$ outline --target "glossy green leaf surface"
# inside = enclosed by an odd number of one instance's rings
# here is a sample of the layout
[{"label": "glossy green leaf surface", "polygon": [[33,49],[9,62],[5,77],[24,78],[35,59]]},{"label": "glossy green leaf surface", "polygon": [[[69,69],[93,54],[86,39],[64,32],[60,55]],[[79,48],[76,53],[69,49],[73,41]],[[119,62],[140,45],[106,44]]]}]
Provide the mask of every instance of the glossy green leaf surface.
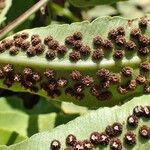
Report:
[{"label": "glossy green leaf surface", "polygon": [[[132,128],[127,125],[126,122],[127,117],[132,114],[134,107],[138,105],[147,106],[145,105],[150,105],[150,101],[149,100],[150,96],[144,95],[145,96],[137,97],[135,98],[121,106],[115,106],[111,108],[101,108],[95,111],[92,111],[70,122],[65,125],[62,125],[56,128],[50,132],[45,132],[37,134],[33,136],[27,140],[18,144],[8,147],[2,146],[1,145],[0,150],[19,150],[17,149],[24,150],[32,150],[30,149],[39,150],[45,150],[49,149],[51,141],[54,139],[58,139],[61,143],[62,147],[61,148],[62,150],[66,147],[65,142],[65,140],[68,134],[73,134],[78,138],[76,139],[81,140],[88,139],[91,133],[95,131],[102,132],[104,131],[107,125],[110,125],[114,123],[114,122],[118,122],[122,124],[123,126],[123,133],[118,137],[122,142],[123,140],[124,134],[128,131],[132,130],[136,135],[137,143],[134,147],[124,144],[122,145],[126,147],[126,149],[131,150],[129,149],[135,150],[142,146],[143,150],[148,145],[150,141],[140,138],[138,133],[139,131],[139,127],[142,125],[149,125],[150,123],[150,122],[149,118],[141,118],[139,119],[139,123],[137,128]],[[95,148],[96,150],[101,149],[109,149],[109,146],[105,147],[97,147]]]}]

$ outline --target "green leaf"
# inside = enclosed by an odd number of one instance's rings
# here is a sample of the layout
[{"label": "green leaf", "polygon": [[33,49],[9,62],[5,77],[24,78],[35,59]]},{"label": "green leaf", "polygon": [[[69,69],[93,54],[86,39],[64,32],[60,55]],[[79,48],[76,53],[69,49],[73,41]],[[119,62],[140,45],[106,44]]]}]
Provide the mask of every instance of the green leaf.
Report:
[{"label": "green leaf", "polygon": [[[139,123],[137,128],[132,128],[127,125],[126,122],[127,117],[132,114],[133,110],[134,107],[138,105],[146,106],[146,105],[150,106],[150,102],[149,100],[150,96],[145,95],[140,97],[135,98],[121,106],[115,106],[112,108],[104,107],[106,108],[101,108],[95,111],[92,111],[87,114],[80,117],[66,124],[67,125],[62,125],[56,128],[50,132],[45,132],[36,134],[27,140],[23,142],[6,148],[7,147],[0,147],[0,150],[10,149],[11,150],[17,150],[19,149],[24,150],[28,150],[32,149],[37,150],[35,149],[41,150],[45,150],[49,149],[51,141],[54,139],[58,139],[61,143],[62,147],[60,148],[63,149],[66,147],[65,142],[66,137],[70,134],[74,134],[77,138],[79,140],[81,140],[88,139],[91,133],[96,131],[101,132],[105,131],[106,126],[111,125],[115,122],[120,122],[123,126],[123,133],[118,137],[122,142],[125,133],[130,130],[131,130],[135,133],[136,133],[137,144],[133,147],[129,146],[125,144],[126,149],[130,149],[134,150],[137,149],[145,144],[150,142],[149,140],[145,140],[139,137],[138,130],[139,132],[139,127],[142,125],[149,125],[150,123],[150,122],[149,118],[141,118],[139,119]],[[102,149],[102,147],[98,147],[95,149]],[[103,149],[109,149],[109,147],[108,146]]]},{"label": "green leaf", "polygon": [[27,138],[21,135],[16,132],[4,129],[0,128],[0,145],[10,145],[21,142],[22,141],[26,139]]},{"label": "green leaf", "polygon": [[[116,49],[122,49],[122,47],[115,44],[112,50],[103,49],[104,53],[104,59],[97,61],[93,61],[92,54],[96,48],[93,45],[93,38],[99,35],[104,39],[107,39],[109,31],[116,28],[121,26],[125,29],[126,35],[125,34],[126,41],[132,40],[130,37],[131,29],[139,27],[139,18],[132,21],[118,17],[103,17],[97,19],[91,23],[85,21],[81,23],[74,23],[70,25],[66,24],[62,25],[50,25],[50,26],[32,29],[21,31],[24,32],[29,33],[29,38],[25,41],[31,42],[30,38],[32,35],[37,34],[39,35],[42,41],[49,35],[53,36],[54,40],[58,41],[60,45],[64,45],[66,37],[72,35],[74,32],[79,31],[83,34],[83,39],[82,41],[83,45],[88,45],[91,49],[91,54],[87,58],[82,56],[79,61],[75,62],[71,61],[69,57],[70,52],[72,52],[72,48],[67,46],[68,52],[63,56],[56,55],[55,59],[51,60],[46,58],[46,54],[48,50],[47,46],[45,46],[45,50],[42,54],[31,57],[28,56],[25,50],[19,50],[19,52],[16,56],[10,55],[10,51],[8,50],[0,54],[0,62],[2,67],[7,67],[6,63],[13,65],[14,69],[14,74],[18,73],[22,75],[23,79],[19,82],[13,82],[7,74],[4,80],[0,80],[0,87],[15,91],[24,92],[31,92],[35,91],[35,93],[45,97],[49,100],[57,100],[69,102],[72,102],[78,105],[94,108],[101,106],[111,106],[122,103],[125,99],[130,99],[136,95],[141,95],[146,92],[145,90],[145,84],[149,85],[149,72],[146,74],[142,72],[140,66],[141,62],[150,61],[148,56],[143,57],[138,53],[139,48],[132,51],[124,49],[125,56],[120,60],[115,59],[113,55],[116,51]],[[108,69],[111,75],[114,73],[119,75],[121,81],[116,84],[111,84],[110,87],[104,89],[103,82],[97,74],[98,70],[103,68]],[[98,86],[97,90],[99,94],[98,98],[92,95],[91,88],[94,87],[86,85],[81,93],[83,97],[74,90],[76,83],[82,84],[86,84],[86,77],[88,76],[92,77],[94,81],[94,86]],[[137,83],[137,87],[133,90],[128,90],[129,81],[136,79],[140,73],[145,74],[146,82],[143,86]],[[36,82],[31,81],[31,79],[26,79],[26,78],[23,72],[26,67],[31,68],[33,72],[39,73],[41,80]],[[70,79],[70,75],[73,70],[79,70],[83,76],[77,83]],[[56,71],[55,80],[47,79],[44,74],[46,69],[50,69]],[[125,77],[121,72],[123,67],[125,67],[128,66],[133,69],[133,73],[131,77]],[[62,77],[66,79],[68,83],[65,88],[60,88],[57,84],[58,79],[62,79]],[[118,86],[125,86],[127,90],[124,94],[118,91]],[[149,36],[150,34],[150,30],[149,26],[144,30],[143,29],[143,34]],[[70,95],[66,94],[66,88],[72,88],[74,93]],[[8,37],[8,39],[12,39],[12,37]],[[36,92],[35,87],[38,88]],[[29,80],[29,83],[25,82]],[[32,46],[30,47],[34,50]]]},{"label": "green leaf", "polygon": [[0,12],[0,26],[1,24],[6,18],[7,17],[5,17],[8,11],[12,4],[12,0],[5,0],[5,5],[4,9]]},{"label": "green leaf", "polygon": [[22,99],[15,97],[8,97],[6,98],[0,98],[0,128],[2,128],[6,130],[8,130],[19,133],[19,134],[24,136],[25,137],[29,137],[35,133],[49,130],[50,131],[55,127],[61,124],[66,123],[71,120],[78,116],[77,114],[71,115],[67,115],[60,113],[55,107],[55,113],[54,110],[54,106],[53,104],[41,99],[38,103],[33,109],[29,110],[28,110],[24,108],[22,103]]},{"label": "green leaf", "polygon": [[78,7],[85,7],[98,5],[107,4],[115,3],[121,1],[125,1],[123,0],[69,0],[72,4]]}]

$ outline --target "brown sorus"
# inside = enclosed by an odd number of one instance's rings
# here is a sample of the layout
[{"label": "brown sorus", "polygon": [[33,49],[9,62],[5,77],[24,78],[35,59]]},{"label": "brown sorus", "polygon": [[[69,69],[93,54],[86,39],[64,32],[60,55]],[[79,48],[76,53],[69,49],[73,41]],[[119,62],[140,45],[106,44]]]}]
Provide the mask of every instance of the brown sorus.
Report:
[{"label": "brown sorus", "polygon": [[33,73],[32,69],[27,67],[25,69],[24,67],[23,74],[25,78],[32,77]]},{"label": "brown sorus", "polygon": [[3,84],[7,86],[8,88],[12,86],[13,82],[13,79],[9,78],[5,78],[3,82]]},{"label": "brown sorus", "polygon": [[32,46],[35,46],[41,43],[42,42],[40,38],[38,37],[36,37],[31,40]]},{"label": "brown sorus", "polygon": [[94,81],[93,77],[91,77],[88,75],[87,75],[83,77],[82,80],[82,84],[88,87],[89,86],[94,82]]},{"label": "brown sorus", "polygon": [[82,56],[86,56],[90,55],[91,51],[90,47],[86,45],[87,46],[83,46],[80,48],[80,52]]},{"label": "brown sorus", "polygon": [[140,55],[145,56],[149,54],[149,52],[150,52],[148,47],[142,47],[138,49],[139,54],[142,54]]},{"label": "brown sorus", "polygon": [[130,35],[135,38],[139,38],[139,37],[141,34],[141,30],[138,28],[134,28],[133,30],[132,28]]},{"label": "brown sorus", "polygon": [[35,82],[37,82],[41,80],[41,77],[39,73],[37,72],[33,72],[32,76],[32,80]]},{"label": "brown sorus", "polygon": [[114,58],[120,60],[118,59],[122,59],[124,56],[124,51],[122,50],[116,50],[113,55]]},{"label": "brown sorus", "polygon": [[150,84],[148,82],[145,86],[144,84],[144,92],[148,94],[150,93]]},{"label": "brown sorus", "polygon": [[140,127],[139,132],[140,136],[142,136],[144,138],[150,139],[150,127],[146,125],[144,125]]},{"label": "brown sorus", "polygon": [[6,39],[7,40],[3,40],[2,43],[3,44],[4,44],[5,49],[10,49],[14,44],[14,40]]},{"label": "brown sorus", "polygon": [[30,46],[27,50],[26,52],[27,56],[32,57],[36,55],[36,51],[34,46]]},{"label": "brown sorus", "polygon": [[139,84],[143,84],[147,81],[146,80],[145,76],[141,75],[138,75],[136,78],[137,83]]},{"label": "brown sorus", "polygon": [[132,131],[128,131],[124,136],[124,139],[125,143],[129,144],[130,145],[135,145],[136,143],[136,133],[135,135]]},{"label": "brown sorus", "polygon": [[82,34],[81,32],[76,32],[73,34],[73,38],[76,40],[82,40],[83,35]]},{"label": "brown sorus", "polygon": [[46,47],[42,44],[40,43],[35,46],[35,50],[37,55],[40,54],[42,54],[44,52],[45,48]]},{"label": "brown sorus", "polygon": [[94,133],[91,133],[90,138],[91,143],[95,145],[99,144],[100,142],[100,133],[96,132],[92,132]]},{"label": "brown sorus", "polygon": [[125,30],[122,26],[118,26],[120,27],[117,27],[116,32],[117,30],[118,35],[120,35],[124,36],[125,34]]},{"label": "brown sorus", "polygon": [[74,94],[74,89],[70,87],[69,87],[65,89],[65,94],[69,96],[74,96],[75,92]]},{"label": "brown sorus", "polygon": [[51,150],[59,150],[61,147],[61,143],[57,140],[53,140],[51,143]]},{"label": "brown sorus", "polygon": [[78,93],[80,94],[76,93],[75,92],[75,97],[77,100],[81,100],[85,97],[84,93]]},{"label": "brown sorus", "polygon": [[59,45],[56,49],[57,53],[61,55],[65,54],[67,51],[67,47],[65,45],[61,45],[60,47]]},{"label": "brown sorus", "polygon": [[61,88],[65,87],[67,84],[67,80],[62,78],[60,79],[58,79],[57,82],[57,86]]},{"label": "brown sorus", "polygon": [[96,97],[99,97],[100,94],[99,89],[100,89],[99,86],[94,85],[94,86],[91,87],[91,91],[90,89],[92,95]]},{"label": "brown sorus", "polygon": [[81,71],[75,70],[73,70],[70,74],[70,78],[75,81],[77,81],[81,79],[82,75],[80,72]]},{"label": "brown sorus", "polygon": [[125,67],[123,67],[121,71],[122,73],[125,77],[129,77],[132,76],[133,70],[131,67],[127,66]]},{"label": "brown sorus", "polygon": [[0,79],[3,79],[4,77],[4,73],[2,69],[0,69]]},{"label": "brown sorus", "polygon": [[64,149],[65,150],[74,150],[74,147],[70,146]]},{"label": "brown sorus", "polygon": [[146,117],[150,117],[150,106],[144,106],[144,116]]},{"label": "brown sorus", "polygon": [[92,141],[86,140],[83,141],[84,149],[87,150],[93,150],[94,147],[92,143],[90,142]]},{"label": "brown sorus", "polygon": [[103,41],[102,37],[98,36],[97,36],[93,38],[93,44],[98,47],[103,46]]},{"label": "brown sorus", "polygon": [[124,46],[126,44],[126,40],[124,36],[120,35],[118,35],[115,41],[117,45],[118,44],[120,46]]},{"label": "brown sorus", "polygon": [[83,84],[78,83],[74,85],[74,89],[75,93],[79,94],[83,92],[84,88]]},{"label": "brown sorus", "polygon": [[18,38],[21,38],[21,34],[19,33],[18,33],[14,35],[13,38],[14,40]]},{"label": "brown sorus", "polygon": [[70,60],[75,62],[76,61],[80,60],[81,56],[80,52],[76,51],[74,51],[69,54],[69,58]]},{"label": "brown sorus", "polygon": [[50,80],[54,79],[55,75],[56,77],[56,72],[55,71],[50,69],[46,69],[44,73],[45,77]]},{"label": "brown sorus", "polygon": [[119,86],[118,87],[118,92],[123,95],[128,93],[128,90],[126,86],[121,85]]},{"label": "brown sorus", "polygon": [[135,106],[133,110],[133,114],[137,116],[138,117],[140,117],[144,115],[144,110],[143,106]]},{"label": "brown sorus", "polygon": [[109,85],[111,85],[109,80],[104,80],[104,82],[103,80],[101,84],[102,88],[107,89],[111,86]]},{"label": "brown sorus", "polygon": [[116,74],[114,73],[109,75],[109,80],[112,84],[116,84],[120,83],[121,79],[119,74]]},{"label": "brown sorus", "polygon": [[106,133],[102,132],[101,134],[100,132],[99,139],[99,144],[104,145],[105,146],[109,144],[109,137]]},{"label": "brown sorus", "polygon": [[120,140],[121,139],[116,138],[114,138],[110,140],[110,149],[113,150],[122,150],[122,144]]},{"label": "brown sorus", "polygon": [[82,46],[83,45],[81,41],[79,40],[78,40],[74,42],[73,47],[75,50],[80,51],[80,49]]},{"label": "brown sorus", "polygon": [[146,72],[150,71],[150,63],[146,61],[147,62],[142,62],[140,65],[140,67],[141,71]]},{"label": "brown sorus", "polygon": [[3,71],[5,75],[11,75],[13,73],[14,69],[13,65],[9,64],[8,64],[3,67]]},{"label": "brown sorus", "polygon": [[118,34],[117,30],[113,29],[109,31],[108,36],[109,38],[113,40],[117,38],[116,37],[118,36]]},{"label": "brown sorus", "polygon": [[49,42],[54,39],[53,38],[52,36],[47,36],[44,40],[44,44],[47,45],[48,45],[48,41]]},{"label": "brown sorus", "polygon": [[27,32],[22,32],[21,34],[21,38],[25,40],[26,39],[30,36],[29,35]]},{"label": "brown sorus", "polygon": [[102,59],[104,57],[104,53],[102,49],[95,49],[97,50],[93,51],[92,58],[94,61],[98,61]]},{"label": "brown sorus", "polygon": [[21,49],[23,50],[27,50],[30,46],[30,42],[28,41],[23,41],[21,44]]},{"label": "brown sorus", "polygon": [[46,53],[46,59],[51,60],[53,60],[56,56],[56,51],[51,49],[49,49]]},{"label": "brown sorus", "polygon": [[145,17],[141,17],[143,18],[140,18],[139,22],[139,26],[142,28],[146,28],[148,24],[148,19]]},{"label": "brown sorus", "polygon": [[136,46],[135,42],[131,41],[127,41],[129,42],[126,42],[125,46],[127,50],[133,50],[137,47]]},{"label": "brown sorus", "polygon": [[112,44],[111,40],[104,40],[103,43],[103,47],[106,49],[112,49],[113,47],[113,42]]},{"label": "brown sorus", "polygon": [[32,40],[36,38],[40,38],[41,37],[37,34],[33,34],[31,37],[31,41]]},{"label": "brown sorus", "polygon": [[72,146],[76,143],[77,139],[75,136],[76,135],[70,134],[66,137],[66,144]]},{"label": "brown sorus", "polygon": [[68,46],[73,46],[73,45],[75,41],[73,37],[74,36],[69,36],[65,38],[65,44],[70,45]]},{"label": "brown sorus", "polygon": [[104,92],[100,92],[99,98],[98,96],[97,99],[102,101],[109,100],[112,98],[112,93],[109,91],[102,91]]},{"label": "brown sorus", "polygon": [[84,150],[84,146],[82,141],[77,141],[74,146],[74,150]]},{"label": "brown sorus", "polygon": [[139,38],[140,47],[141,46],[148,46],[150,42],[150,38],[144,35],[140,35]]},{"label": "brown sorus", "polygon": [[129,81],[128,85],[128,89],[131,91],[134,91],[137,86],[137,84],[136,80],[132,79],[133,80]]},{"label": "brown sorus", "polygon": [[0,43],[0,53],[3,53],[5,51],[5,47],[3,43]]},{"label": "brown sorus", "polygon": [[101,79],[104,80],[108,78],[110,74],[109,70],[104,68],[101,69],[100,68],[97,72],[97,76]]},{"label": "brown sorus", "polygon": [[49,49],[56,50],[56,49],[59,45],[59,42],[55,40],[52,40],[47,43]]},{"label": "brown sorus", "polygon": [[24,40],[25,39],[20,38],[16,38],[18,39],[15,39],[14,43],[16,47],[19,47],[20,48]]},{"label": "brown sorus", "polygon": [[17,55],[19,52],[19,48],[15,46],[12,46],[9,51],[9,54],[12,55]]},{"label": "brown sorus", "polygon": [[20,82],[22,79],[22,75],[20,74],[15,74],[14,77],[14,82]]},{"label": "brown sorus", "polygon": [[135,115],[130,115],[129,117],[128,115],[127,121],[128,125],[133,126],[137,126],[138,124],[138,122],[139,118]]}]

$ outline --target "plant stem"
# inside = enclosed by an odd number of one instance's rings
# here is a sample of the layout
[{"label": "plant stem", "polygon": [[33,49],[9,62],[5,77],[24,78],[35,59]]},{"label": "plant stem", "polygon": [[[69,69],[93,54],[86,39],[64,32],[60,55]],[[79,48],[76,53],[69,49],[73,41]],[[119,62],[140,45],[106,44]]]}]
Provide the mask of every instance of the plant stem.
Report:
[{"label": "plant stem", "polygon": [[12,30],[16,28],[17,27],[22,23],[30,16],[37,11],[45,4],[50,0],[41,0],[38,2],[29,9],[24,13],[9,24],[0,31],[0,39],[1,39],[8,33]]}]

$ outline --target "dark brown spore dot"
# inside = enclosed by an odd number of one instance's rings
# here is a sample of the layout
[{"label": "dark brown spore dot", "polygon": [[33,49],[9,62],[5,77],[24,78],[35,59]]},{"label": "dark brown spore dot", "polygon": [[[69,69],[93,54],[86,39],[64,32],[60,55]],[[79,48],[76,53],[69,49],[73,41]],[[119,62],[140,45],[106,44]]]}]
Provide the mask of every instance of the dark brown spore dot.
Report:
[{"label": "dark brown spore dot", "polygon": [[59,45],[56,49],[57,53],[61,55],[65,54],[67,51],[67,47],[65,45],[61,45],[60,47]]},{"label": "dark brown spore dot", "polygon": [[82,141],[77,141],[74,146],[74,150],[84,150],[84,146]]},{"label": "dark brown spore dot", "polygon": [[51,143],[51,150],[59,150],[61,147],[61,145],[59,141],[57,140],[53,140]]},{"label": "dark brown spore dot", "polygon": [[3,40],[2,43],[3,44],[4,44],[5,49],[10,49],[14,44],[14,40],[6,39],[7,40]]},{"label": "dark brown spore dot", "polygon": [[23,74],[25,78],[32,77],[33,73],[32,69],[27,67],[23,70]]},{"label": "dark brown spore dot", "polygon": [[74,51],[69,54],[69,58],[70,60],[75,62],[79,60],[80,60],[81,56],[80,52],[76,51]]},{"label": "dark brown spore dot", "polygon": [[82,46],[83,45],[81,41],[79,40],[78,40],[74,42],[73,47],[75,50],[80,51],[80,49]]},{"label": "dark brown spore dot", "polygon": [[31,40],[36,39],[34,38],[38,38],[41,37],[37,34],[34,34],[31,36]]},{"label": "dark brown spore dot", "polygon": [[62,79],[58,79],[57,82],[57,86],[61,88],[65,87],[67,85],[68,81],[66,79],[60,78]]},{"label": "dark brown spore dot", "polygon": [[35,48],[36,54],[38,55],[43,53],[45,49],[45,46],[42,44],[40,43],[36,45]]},{"label": "dark brown spore dot", "polygon": [[4,77],[4,73],[2,69],[0,69],[0,79],[3,79]]},{"label": "dark brown spore dot", "polygon": [[126,86],[121,85],[119,86],[118,87],[118,92],[123,95],[128,93],[128,90]]},{"label": "dark brown spore dot", "polygon": [[135,135],[132,131],[128,131],[124,136],[124,139],[125,143],[129,144],[130,145],[135,145],[136,143],[136,133]]},{"label": "dark brown spore dot", "polygon": [[98,61],[102,59],[104,57],[104,53],[102,49],[95,49],[97,50],[93,51],[92,58],[94,61]]},{"label": "dark brown spore dot", "polygon": [[115,122],[115,124],[114,122],[112,126],[114,133],[114,135],[117,136],[121,134],[123,129],[121,128],[123,128],[121,123]]},{"label": "dark brown spore dot", "polygon": [[17,55],[19,52],[19,48],[15,46],[12,46],[9,51],[9,54],[12,55]]},{"label": "dark brown spore dot", "polygon": [[126,40],[124,36],[120,35],[118,35],[115,41],[117,45],[118,44],[120,46],[124,46],[126,44]]},{"label": "dark brown spore dot", "polygon": [[14,82],[21,82],[22,78],[22,75],[20,74],[15,74],[14,77]]},{"label": "dark brown spore dot", "polygon": [[140,55],[145,56],[149,54],[149,52],[150,52],[148,47],[142,47],[138,49],[139,54],[142,54]]},{"label": "dark brown spore dot", "polygon": [[133,114],[137,116],[138,117],[140,117],[144,115],[144,110],[143,106],[136,106],[135,108],[134,106],[133,113]]},{"label": "dark brown spore dot", "polygon": [[128,115],[127,121],[128,125],[133,126],[134,127],[138,125],[138,120],[139,120],[137,116],[135,115],[130,115],[129,117]]},{"label": "dark brown spore dot", "polygon": [[146,117],[150,117],[150,106],[144,106],[144,116]]},{"label": "dark brown spore dot", "polygon": [[41,80],[41,77],[39,73],[37,72],[33,72],[32,76],[32,80],[35,82],[37,82]]},{"label": "dark brown spore dot", "polygon": [[92,141],[86,140],[83,141],[84,149],[85,150],[93,150],[94,147],[92,143],[90,142]]},{"label": "dark brown spore dot", "polygon": [[21,49],[23,50],[27,50],[30,46],[30,42],[26,41],[23,41],[21,44]]},{"label": "dark brown spore dot", "polygon": [[142,17],[139,21],[139,26],[142,28],[146,28],[148,25],[148,19],[144,17]]},{"label": "dark brown spore dot", "polygon": [[54,79],[55,75],[56,75],[55,71],[50,69],[46,69],[44,73],[45,77],[50,80],[53,79]]},{"label": "dark brown spore dot", "polygon": [[86,45],[87,46],[83,46],[80,48],[80,52],[82,56],[86,56],[90,55],[91,51],[90,47]]},{"label": "dark brown spore dot", "polygon": [[7,86],[8,88],[12,86],[13,82],[13,79],[9,78],[5,78],[7,79],[4,79],[3,84]]},{"label": "dark brown spore dot", "polygon": [[125,77],[128,77],[132,76],[133,70],[131,67],[127,66],[123,68],[122,69],[121,71],[122,73]]},{"label": "dark brown spore dot", "polygon": [[139,132],[140,136],[142,136],[144,138],[150,139],[150,127],[146,125],[144,125],[140,127]]},{"label": "dark brown spore dot", "polygon": [[3,53],[5,50],[5,45],[2,43],[0,43],[0,53]]},{"label": "dark brown spore dot", "polygon": [[111,139],[110,142],[110,149],[113,150],[122,150],[122,144],[120,140],[121,139],[115,138],[113,139]]},{"label": "dark brown spore dot", "polygon": [[74,96],[75,92],[74,94],[74,89],[70,87],[69,87],[65,89],[65,94],[69,96]]},{"label": "dark brown spore dot", "polygon": [[91,87],[91,91],[90,89],[92,95],[96,97],[99,97],[100,94],[99,89],[100,89],[99,86],[94,85],[94,86]]},{"label": "dark brown spore dot", "polygon": [[109,40],[104,40],[103,43],[103,47],[106,49],[112,49],[113,47],[113,43]]},{"label": "dark brown spore dot", "polygon": [[14,40],[18,38],[21,38],[21,34],[19,33],[18,33],[14,35],[13,38]]},{"label": "dark brown spore dot", "polygon": [[100,68],[97,72],[97,76],[101,79],[104,80],[108,78],[110,74],[109,70],[104,68],[101,69]]},{"label": "dark brown spore dot", "polygon": [[36,52],[35,47],[31,46],[27,49],[26,53],[28,57],[32,57],[36,55]]},{"label": "dark brown spore dot", "polygon": [[117,32],[119,36],[120,35],[124,36],[125,34],[125,29],[124,28],[120,26],[120,27],[117,28]]},{"label": "dark brown spore dot", "polygon": [[75,81],[77,81],[81,79],[82,75],[80,72],[81,71],[75,70],[70,73],[70,78]]},{"label": "dark brown spore dot", "polygon": [[98,47],[103,46],[103,41],[102,37],[98,36],[97,36],[93,38],[93,44]]},{"label": "dark brown spore dot", "polygon": [[25,39],[20,38],[16,38],[18,39],[15,39],[14,43],[16,47],[19,47],[20,48],[24,40]]},{"label": "dark brown spore dot", "polygon": [[146,61],[146,62],[141,63],[140,66],[141,71],[146,72],[150,71],[150,63]]},{"label": "dark brown spore dot", "polygon": [[82,34],[81,32],[76,32],[73,34],[73,38],[76,40],[82,40],[83,35]]},{"label": "dark brown spore dot", "polygon": [[125,46],[127,50],[131,50],[130,51],[135,49],[136,48],[136,44],[132,41],[127,41],[129,42],[126,42]]},{"label": "dark brown spore dot", "polygon": [[87,75],[83,77],[82,80],[82,84],[88,87],[89,86],[94,82],[94,81],[93,77],[91,77],[88,75]]},{"label": "dark brown spore dot", "polygon": [[100,142],[100,133],[96,132],[92,132],[94,133],[91,133],[90,138],[91,143],[95,145],[99,144]]},{"label": "dark brown spore dot", "polygon": [[116,50],[113,55],[114,58],[120,60],[118,59],[122,59],[124,56],[124,51],[122,50]]},{"label": "dark brown spore dot", "polygon": [[112,73],[114,74],[110,74],[109,79],[109,80],[112,84],[116,84],[120,83],[121,79],[119,74],[118,74]]},{"label": "dark brown spore dot", "polygon": [[134,91],[136,89],[137,85],[137,84],[136,80],[132,79],[133,80],[129,81],[128,85],[128,89],[131,91]]},{"label": "dark brown spore dot", "polygon": [[82,84],[78,83],[74,85],[74,89],[75,93],[78,93],[79,94],[83,92],[84,88],[84,86]]},{"label": "dark brown spore dot", "polygon": [[36,37],[31,40],[32,46],[35,46],[41,43],[42,42],[40,38],[38,37]]},{"label": "dark brown spore dot", "polygon": [[147,81],[146,80],[145,76],[141,75],[138,75],[136,78],[137,83],[142,85],[143,84]]},{"label": "dark brown spore dot", "polygon": [[148,46],[148,45],[150,42],[150,38],[144,35],[140,35],[139,38],[140,47],[141,46]]},{"label": "dark brown spore dot", "polygon": [[52,36],[47,36],[44,40],[44,44],[47,45],[48,45],[48,41],[49,42],[54,39],[53,38]]},{"label": "dark brown spore dot", "polygon": [[73,46],[75,41],[73,37],[74,36],[68,36],[67,38],[66,36],[65,43],[66,44],[70,46]]},{"label": "dark brown spore dot", "polygon": [[27,32],[22,32],[21,34],[21,38],[25,40],[26,39],[30,36],[29,35]]},{"label": "dark brown spore dot", "polygon": [[56,51],[55,51],[51,49],[49,49],[46,53],[46,58],[49,60],[53,60],[56,56]]},{"label": "dark brown spore dot", "polygon": [[99,138],[99,144],[100,144],[105,146],[109,144],[109,136],[105,133],[100,133]]},{"label": "dark brown spore dot", "polygon": [[11,75],[13,73],[14,69],[13,65],[9,64],[8,64],[4,66],[3,69],[4,74],[7,76]]},{"label": "dark brown spore dot", "polygon": [[105,130],[105,131],[108,136],[113,137],[114,135],[114,131],[111,125],[108,125]]},{"label": "dark brown spore dot", "polygon": [[74,147],[70,146],[64,149],[65,150],[74,150]]},{"label": "dark brown spore dot", "polygon": [[139,38],[139,37],[141,34],[141,30],[138,28],[134,28],[133,30],[132,28],[130,35],[135,38]]},{"label": "dark brown spore dot", "polygon": [[110,87],[110,81],[109,80],[105,80],[107,81],[103,81],[102,84],[101,82],[102,88],[107,89]]},{"label": "dark brown spore dot", "polygon": [[58,41],[54,40],[52,40],[47,43],[49,44],[47,44],[49,49],[56,50],[56,49],[59,45]]},{"label": "dark brown spore dot", "polygon": [[118,31],[114,29],[113,28],[110,32],[109,30],[108,36],[109,38],[114,40],[114,38],[115,40],[118,35]]},{"label": "dark brown spore dot", "polygon": [[76,143],[77,139],[73,134],[69,134],[66,139],[66,144],[72,146]]},{"label": "dark brown spore dot", "polygon": [[146,83],[144,87],[144,91],[147,95],[148,94],[150,93],[150,84],[148,83],[147,84]]}]

